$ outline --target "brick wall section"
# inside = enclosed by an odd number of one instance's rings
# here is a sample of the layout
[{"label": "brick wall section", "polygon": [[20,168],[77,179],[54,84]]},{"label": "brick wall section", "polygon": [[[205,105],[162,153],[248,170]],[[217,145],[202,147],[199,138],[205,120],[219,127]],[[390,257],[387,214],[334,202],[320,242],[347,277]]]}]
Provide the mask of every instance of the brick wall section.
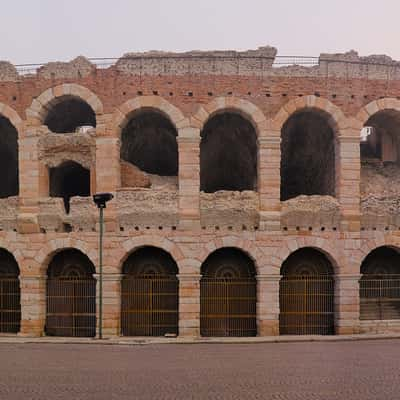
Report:
[{"label": "brick wall section", "polygon": [[[178,131],[179,164],[178,227],[167,226],[120,230],[116,223],[117,209],[112,203],[106,208],[104,333],[110,336],[118,335],[120,330],[120,304],[119,289],[122,263],[129,253],[142,246],[157,246],[170,253],[179,266],[180,298],[180,335],[199,336],[199,289],[200,267],[210,253],[221,247],[238,247],[255,261],[258,282],[257,305],[258,330],[260,335],[276,335],[279,330],[279,286],[280,268],[284,260],[295,250],[305,247],[317,248],[334,260],[336,280],[336,323],[338,333],[351,333],[360,331],[391,330],[387,324],[360,324],[358,317],[358,279],[361,262],[368,253],[377,247],[385,245],[400,247],[400,236],[396,230],[380,231],[360,231],[359,188],[360,172],[359,131],[369,117],[378,111],[387,109],[400,110],[400,82],[397,63],[384,59],[387,64],[366,66],[359,62],[371,62],[352,54],[332,56],[334,61],[325,62],[323,56],[318,66],[310,68],[298,67],[272,68],[274,50],[265,49],[258,53],[249,53],[245,62],[237,53],[210,55],[194,63],[193,54],[174,62],[155,54],[135,58],[106,69],[91,68],[85,60],[79,59],[71,64],[49,64],[35,75],[19,77],[9,65],[0,64],[0,114],[10,119],[19,132],[20,178],[19,209],[17,231],[0,231],[0,246],[10,251],[19,263],[21,275],[22,335],[43,335],[45,315],[45,281],[47,265],[56,251],[66,248],[80,249],[97,267],[98,233],[88,229],[81,232],[40,232],[38,218],[40,197],[46,197],[47,171],[39,159],[38,141],[47,131],[42,122],[49,106],[64,96],[76,96],[87,102],[96,113],[97,125],[95,132],[95,163],[92,167],[92,191],[110,191],[114,193],[121,187],[120,148],[120,132],[132,113],[144,108],[157,110],[170,119]],[[328,114],[335,129],[337,148],[337,196],[343,216],[339,229],[280,229],[280,130],[291,114],[303,109],[319,109]],[[258,188],[260,223],[257,229],[217,229],[200,226],[199,159],[200,131],[211,116],[225,110],[236,111],[250,120],[257,132],[259,148],[258,171]],[[355,63],[349,67],[348,59]]]}]

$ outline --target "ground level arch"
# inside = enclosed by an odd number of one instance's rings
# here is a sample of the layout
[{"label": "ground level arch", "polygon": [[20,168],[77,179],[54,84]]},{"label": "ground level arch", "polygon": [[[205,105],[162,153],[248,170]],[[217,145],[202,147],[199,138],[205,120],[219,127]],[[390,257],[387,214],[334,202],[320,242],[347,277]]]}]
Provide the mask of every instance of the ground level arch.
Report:
[{"label": "ground level arch", "polygon": [[279,328],[280,334],[297,335],[307,335],[311,334],[328,335],[335,333],[334,318],[334,279],[333,275],[334,271],[332,264],[325,254],[313,248],[302,248],[292,253],[283,263],[281,269],[281,277],[279,291],[279,303],[280,307],[279,324]]}]

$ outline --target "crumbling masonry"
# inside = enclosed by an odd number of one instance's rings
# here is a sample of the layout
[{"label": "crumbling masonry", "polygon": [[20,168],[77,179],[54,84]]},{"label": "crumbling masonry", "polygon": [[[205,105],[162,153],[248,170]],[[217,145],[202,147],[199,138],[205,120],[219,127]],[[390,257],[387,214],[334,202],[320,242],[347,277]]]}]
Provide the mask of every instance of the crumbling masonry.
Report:
[{"label": "crumbling masonry", "polygon": [[[81,56],[68,63],[49,63],[28,74],[7,62],[0,62],[0,265],[0,286],[15,298],[13,305],[0,305],[0,331],[29,336],[51,335],[94,336],[98,330],[98,214],[90,196],[97,192],[112,192],[115,197],[105,211],[104,298],[104,332],[106,336],[135,336],[172,334],[182,336],[261,336],[296,333],[341,334],[400,331],[400,308],[394,300],[400,296],[400,151],[400,63],[385,56],[359,57],[355,51],[344,54],[322,54],[312,66],[280,65],[274,48],[266,47],[244,52],[130,53],[105,68]],[[78,279],[85,283],[85,295],[71,293],[58,305],[53,302],[58,286]],[[388,283],[392,276],[394,284],[382,303],[367,284],[369,274]],[[308,319],[314,310],[304,298],[317,299],[320,294],[329,298],[316,322]],[[161,302],[148,310],[149,281]],[[293,276],[300,285],[310,279],[307,293],[301,301]],[[94,298],[87,307],[78,302],[85,296]],[[62,308],[72,319],[58,320]],[[68,299],[75,296],[74,311],[68,309]],[[9,308],[15,311],[10,321],[4,315]],[[153,320],[141,321],[150,312]],[[155,322],[157,313],[165,324]],[[221,281],[228,289],[219,292]],[[221,295],[227,308],[221,307]]]}]

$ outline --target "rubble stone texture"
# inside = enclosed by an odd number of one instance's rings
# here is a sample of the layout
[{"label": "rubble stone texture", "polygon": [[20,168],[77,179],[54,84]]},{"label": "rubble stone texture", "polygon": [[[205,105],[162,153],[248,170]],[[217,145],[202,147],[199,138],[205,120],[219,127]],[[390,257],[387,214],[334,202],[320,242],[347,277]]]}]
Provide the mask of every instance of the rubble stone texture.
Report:
[{"label": "rubble stone texture", "polygon": [[[104,269],[104,335],[114,337],[121,333],[121,307],[120,284],[124,261],[137,249],[152,245],[168,252],[177,264],[179,271],[179,335],[200,336],[200,289],[201,267],[209,255],[222,248],[238,248],[255,264],[257,284],[257,335],[279,335],[279,287],[282,263],[297,250],[309,247],[325,255],[334,272],[335,333],[341,334],[397,330],[399,324],[394,321],[359,321],[359,285],[361,263],[374,249],[384,246],[399,249],[400,117],[400,63],[385,56],[361,57],[354,51],[343,54],[321,54],[309,67],[276,58],[277,50],[269,46],[243,52],[223,51],[176,53],[155,52],[126,54],[107,68],[99,68],[81,56],[68,63],[48,63],[27,75],[7,62],[0,62],[0,247],[13,255],[19,266],[21,287],[21,336],[43,335],[46,315],[46,280],[48,267],[55,255],[66,249],[76,249],[88,257],[98,270],[98,212],[90,196],[97,192],[112,192],[114,197],[105,210]],[[74,192],[74,185],[65,185],[63,179],[78,170],[85,170],[84,191]],[[375,134],[360,146],[360,133],[363,127],[373,127]],[[60,167],[65,168],[58,178],[51,172]],[[75,182],[82,181],[79,172]]]}]

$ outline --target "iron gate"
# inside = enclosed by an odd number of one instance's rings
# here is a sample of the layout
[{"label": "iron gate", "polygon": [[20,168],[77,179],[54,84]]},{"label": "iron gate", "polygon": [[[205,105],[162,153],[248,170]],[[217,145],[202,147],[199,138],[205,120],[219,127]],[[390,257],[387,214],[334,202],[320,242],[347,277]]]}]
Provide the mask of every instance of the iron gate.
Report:
[{"label": "iron gate", "polygon": [[334,281],[332,276],[313,275],[303,275],[301,276],[284,276],[280,282],[280,291],[279,295],[280,307],[280,315],[279,319],[280,327],[280,334],[297,335],[306,335],[310,334],[319,335],[329,335],[334,334]]},{"label": "iron gate", "polygon": [[210,278],[202,277],[200,284],[200,330],[202,336],[237,337],[256,336],[257,332],[256,317],[256,280],[251,278]]},{"label": "iron gate", "polygon": [[20,303],[20,286],[18,278],[0,278],[0,333],[18,333],[20,329],[21,310]]},{"label": "iron gate", "polygon": [[81,337],[94,337],[96,334],[96,279],[84,279],[77,277],[59,277],[57,278],[49,278],[47,281],[47,304],[46,325],[45,330],[47,335],[56,336]]},{"label": "iron gate", "polygon": [[121,332],[123,336],[164,336],[167,334],[178,335],[178,280],[176,275],[168,275],[164,276],[155,274],[147,276],[129,276],[124,277],[121,283]]},{"label": "iron gate", "polygon": [[360,281],[360,320],[381,320],[400,319],[400,275],[381,275],[365,274]]}]

